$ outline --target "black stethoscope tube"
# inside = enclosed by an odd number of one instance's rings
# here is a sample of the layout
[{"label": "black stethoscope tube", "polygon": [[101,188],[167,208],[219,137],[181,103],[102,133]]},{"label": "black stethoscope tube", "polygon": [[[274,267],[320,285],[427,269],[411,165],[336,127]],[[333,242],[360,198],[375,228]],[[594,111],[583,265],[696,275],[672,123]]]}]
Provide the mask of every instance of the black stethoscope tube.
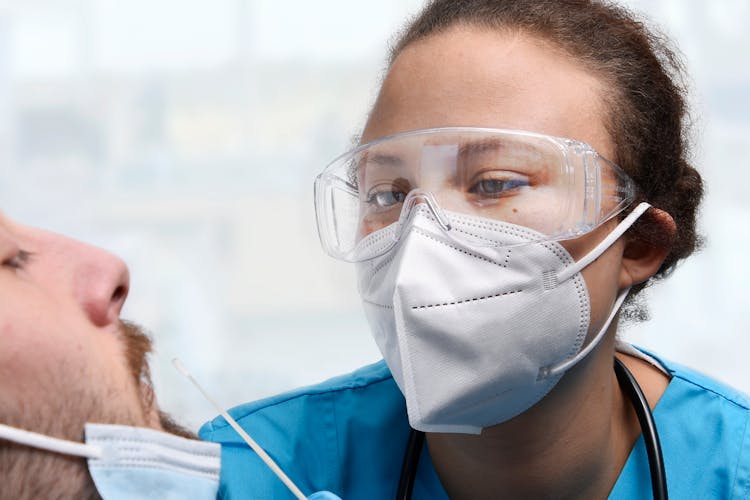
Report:
[{"label": "black stethoscope tube", "polygon": [[648,458],[654,500],[667,500],[668,496],[665,470],[660,442],[654,420],[648,403],[639,385],[631,373],[619,359],[615,358],[615,373],[620,387],[630,399],[632,403],[641,427]]},{"label": "black stethoscope tube", "polygon": [[411,500],[417,468],[425,437],[425,433],[417,430],[411,429],[407,446],[403,461],[401,474],[398,487],[397,500]]},{"label": "black stethoscope tube", "polygon": [[[620,360],[615,358],[614,367],[619,386],[626,394],[632,403],[641,427],[648,458],[654,500],[668,500],[666,476],[660,443],[653,416],[647,401],[639,385],[630,372]],[[396,500],[407,500],[411,499],[420,456],[425,437],[424,432],[411,429],[404,458],[397,492]]]}]

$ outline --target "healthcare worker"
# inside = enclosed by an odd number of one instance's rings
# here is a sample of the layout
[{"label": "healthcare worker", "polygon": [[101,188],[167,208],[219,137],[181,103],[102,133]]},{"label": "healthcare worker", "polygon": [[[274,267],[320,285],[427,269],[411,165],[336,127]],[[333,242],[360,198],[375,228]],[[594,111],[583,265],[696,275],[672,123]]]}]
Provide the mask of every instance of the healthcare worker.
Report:
[{"label": "healthcare worker", "polygon": [[[423,498],[750,498],[750,403],[743,395],[693,371],[617,340],[616,331],[622,307],[638,308],[632,300],[643,287],[667,275],[696,248],[695,214],[702,195],[702,179],[687,159],[685,98],[680,63],[668,44],[621,7],[595,0],[434,0],[408,25],[394,45],[385,79],[357,146],[331,163],[315,181],[315,202],[321,241],[328,254],[356,265],[363,307],[384,361],[319,385],[235,408],[230,412],[307,491],[330,490],[345,499]],[[281,482],[270,474],[221,417],[203,426],[201,437],[223,443],[222,491],[232,498],[290,498]]]}]

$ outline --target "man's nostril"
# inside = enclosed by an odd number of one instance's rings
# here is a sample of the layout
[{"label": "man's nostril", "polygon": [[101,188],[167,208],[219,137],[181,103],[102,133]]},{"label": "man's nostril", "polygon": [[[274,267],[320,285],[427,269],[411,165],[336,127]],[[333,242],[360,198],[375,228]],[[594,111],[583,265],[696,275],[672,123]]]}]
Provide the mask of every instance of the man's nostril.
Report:
[{"label": "man's nostril", "polygon": [[127,290],[125,286],[121,285],[114,290],[111,299],[114,302],[118,302],[123,299],[125,295]]}]

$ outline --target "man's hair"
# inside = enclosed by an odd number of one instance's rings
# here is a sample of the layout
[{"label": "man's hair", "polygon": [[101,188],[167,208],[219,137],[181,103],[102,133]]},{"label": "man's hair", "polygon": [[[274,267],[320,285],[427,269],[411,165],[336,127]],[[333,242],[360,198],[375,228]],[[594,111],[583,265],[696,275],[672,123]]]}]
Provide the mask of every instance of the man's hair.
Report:
[{"label": "man's hair", "polygon": [[[631,229],[630,234],[645,242],[669,247],[670,251],[654,278],[658,279],[668,276],[679,262],[700,246],[701,240],[696,230],[696,215],[703,193],[703,183],[700,175],[690,164],[689,127],[684,65],[665,36],[649,28],[631,12],[610,2],[594,0],[432,0],[401,32],[391,50],[389,66],[406,47],[413,43],[456,26],[468,26],[492,30],[524,32],[555,44],[603,81],[610,92],[602,97],[607,113],[605,124],[615,146],[615,156],[611,160],[618,164],[633,178],[639,189],[639,199],[665,211],[673,217],[677,227],[676,235],[671,239],[647,213]],[[650,280],[631,291],[631,297],[648,284]]]}]

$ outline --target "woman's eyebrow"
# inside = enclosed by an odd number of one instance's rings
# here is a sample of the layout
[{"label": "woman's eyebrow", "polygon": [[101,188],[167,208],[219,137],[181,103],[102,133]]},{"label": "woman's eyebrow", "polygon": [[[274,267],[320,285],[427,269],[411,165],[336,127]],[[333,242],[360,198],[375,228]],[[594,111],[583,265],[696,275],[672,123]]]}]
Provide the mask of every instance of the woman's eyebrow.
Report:
[{"label": "woman's eyebrow", "polygon": [[385,153],[375,153],[373,154],[368,154],[363,157],[359,165],[365,165],[372,164],[380,166],[402,166],[404,163],[403,159],[399,156],[391,154]]},{"label": "woman's eyebrow", "polygon": [[350,167],[350,176],[356,172],[353,171],[360,172],[363,168],[384,167],[402,167],[404,164],[404,160],[400,157],[396,155],[384,153],[367,153],[361,157],[354,163]]},{"label": "woman's eyebrow", "polygon": [[514,154],[518,155],[523,154],[529,156],[524,158],[532,159],[536,162],[550,156],[548,151],[523,142],[510,142],[506,140],[495,138],[487,138],[463,143],[459,147],[458,158],[465,160],[473,156],[488,153],[504,153],[510,155]]},{"label": "woman's eyebrow", "polygon": [[507,148],[507,142],[500,139],[494,138],[486,138],[462,143],[459,147],[458,155],[462,157],[491,151],[498,151]]},{"label": "woman's eyebrow", "polygon": [[405,164],[404,160],[399,156],[393,154],[383,153],[370,153],[368,152],[360,157],[357,161],[353,161],[349,166],[347,175],[350,182],[353,186],[358,186],[362,171],[368,169],[382,167],[400,168]]}]

